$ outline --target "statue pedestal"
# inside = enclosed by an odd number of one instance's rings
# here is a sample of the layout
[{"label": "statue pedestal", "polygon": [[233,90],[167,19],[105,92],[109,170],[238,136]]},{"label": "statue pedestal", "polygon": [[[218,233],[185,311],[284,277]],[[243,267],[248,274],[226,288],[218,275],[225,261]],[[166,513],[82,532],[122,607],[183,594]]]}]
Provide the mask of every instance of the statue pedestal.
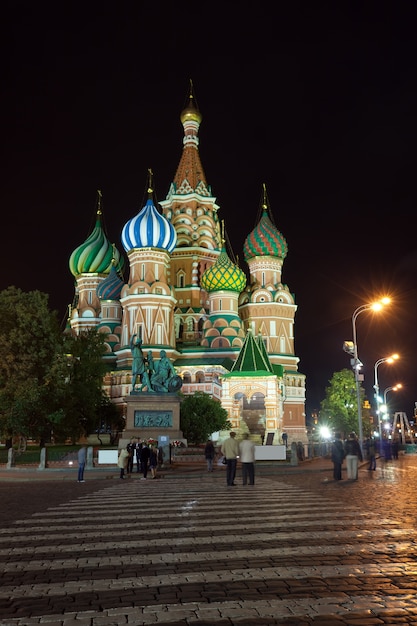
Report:
[{"label": "statue pedestal", "polygon": [[126,425],[123,435],[123,439],[119,443],[119,448],[127,444],[132,437],[146,439],[153,438],[157,440],[159,436],[168,436],[171,441],[183,439],[183,435],[180,429],[180,405],[181,401],[177,394],[171,393],[160,393],[134,392],[124,398],[127,406]]}]

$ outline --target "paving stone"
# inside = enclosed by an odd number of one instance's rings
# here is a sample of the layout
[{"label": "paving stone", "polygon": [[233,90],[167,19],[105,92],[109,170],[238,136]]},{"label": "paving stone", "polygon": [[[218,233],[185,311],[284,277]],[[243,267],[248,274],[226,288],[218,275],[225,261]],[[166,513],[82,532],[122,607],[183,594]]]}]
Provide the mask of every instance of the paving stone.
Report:
[{"label": "paving stone", "polygon": [[417,623],[415,519],[414,489],[417,479],[417,456],[410,455],[369,474],[364,466],[357,481],[338,483],[331,481],[332,469],[329,459],[316,460],[282,472],[262,470],[257,473],[255,489],[226,490],[223,470],[208,474],[197,466],[166,473],[164,479],[146,482],[133,475],[129,481],[109,481],[104,472],[92,471],[81,488],[68,472],[49,474],[17,480],[0,469],[0,623],[9,626],[31,626],[37,624],[107,626],[125,624],[252,626],[283,624],[290,626],[368,626]]}]

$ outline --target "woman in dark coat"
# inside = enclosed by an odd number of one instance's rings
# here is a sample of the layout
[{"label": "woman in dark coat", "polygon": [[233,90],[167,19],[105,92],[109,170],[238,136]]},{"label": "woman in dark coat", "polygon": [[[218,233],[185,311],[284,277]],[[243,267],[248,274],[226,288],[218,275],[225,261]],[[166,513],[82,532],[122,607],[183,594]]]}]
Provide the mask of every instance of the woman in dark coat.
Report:
[{"label": "woman in dark coat", "polygon": [[146,442],[144,442],[142,447],[141,454],[141,467],[142,475],[143,473],[142,479],[146,479],[147,477],[148,468],[149,464],[150,452],[149,448]]},{"label": "woman in dark coat", "polygon": [[213,469],[213,461],[215,457],[215,449],[212,441],[209,439],[206,444],[205,447],[205,456],[207,464],[207,471],[212,473]]},{"label": "woman in dark coat", "polygon": [[331,449],[331,457],[333,464],[333,476],[335,481],[338,481],[342,479],[342,465],[345,454],[344,453],[344,446],[341,437],[340,433],[335,433],[335,439],[332,444]]}]

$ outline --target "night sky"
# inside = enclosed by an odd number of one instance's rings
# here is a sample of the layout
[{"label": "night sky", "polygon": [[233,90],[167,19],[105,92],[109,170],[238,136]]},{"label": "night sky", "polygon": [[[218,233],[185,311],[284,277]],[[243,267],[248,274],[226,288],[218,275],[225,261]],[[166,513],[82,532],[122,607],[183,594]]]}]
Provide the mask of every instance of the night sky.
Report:
[{"label": "night sky", "polygon": [[56,4],[15,1],[2,4],[2,183],[0,187],[3,222],[0,289],[13,285],[25,291],[37,289],[50,294],[49,304],[64,322],[75,291],[68,265],[70,254],[90,233],[95,220],[96,190],[102,189],[104,221],[108,237],[122,250],[120,238],[122,226],[144,206],[148,167],[153,169],[157,199],[164,200],[181,157],[183,132],[179,117],[192,79],[203,120],[199,132],[202,163],[235,254],[243,261],[243,240],[255,226],[264,182],[276,225],[287,240],[289,249],[281,277],[296,297],[295,347],[300,371],[307,375],[307,414],[318,408],[333,372],[351,366],[342,342],[352,339],[352,316],[357,307],[389,293],[394,304],[378,318],[366,311],[357,318],[357,336],[368,398],[373,401],[374,362],[397,351],[402,357],[395,366],[381,365],[378,370],[381,391],[401,381],[405,390],[389,394],[392,411],[405,411],[411,418],[417,396],[417,335],[415,324],[417,297],[417,244],[415,235],[417,114],[415,13],[410,3],[291,2],[289,7],[260,2],[248,10],[238,3],[146,3],[141,2]]}]

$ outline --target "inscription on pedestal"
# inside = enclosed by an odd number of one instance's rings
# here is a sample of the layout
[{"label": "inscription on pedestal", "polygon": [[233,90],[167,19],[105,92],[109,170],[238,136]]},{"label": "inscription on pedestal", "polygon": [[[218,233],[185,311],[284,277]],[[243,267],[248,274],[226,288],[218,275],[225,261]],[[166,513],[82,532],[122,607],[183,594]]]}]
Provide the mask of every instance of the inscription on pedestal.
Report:
[{"label": "inscription on pedestal", "polygon": [[172,428],[173,424],[173,416],[172,411],[144,410],[134,410],[134,428],[147,428],[151,427],[162,428]]}]

